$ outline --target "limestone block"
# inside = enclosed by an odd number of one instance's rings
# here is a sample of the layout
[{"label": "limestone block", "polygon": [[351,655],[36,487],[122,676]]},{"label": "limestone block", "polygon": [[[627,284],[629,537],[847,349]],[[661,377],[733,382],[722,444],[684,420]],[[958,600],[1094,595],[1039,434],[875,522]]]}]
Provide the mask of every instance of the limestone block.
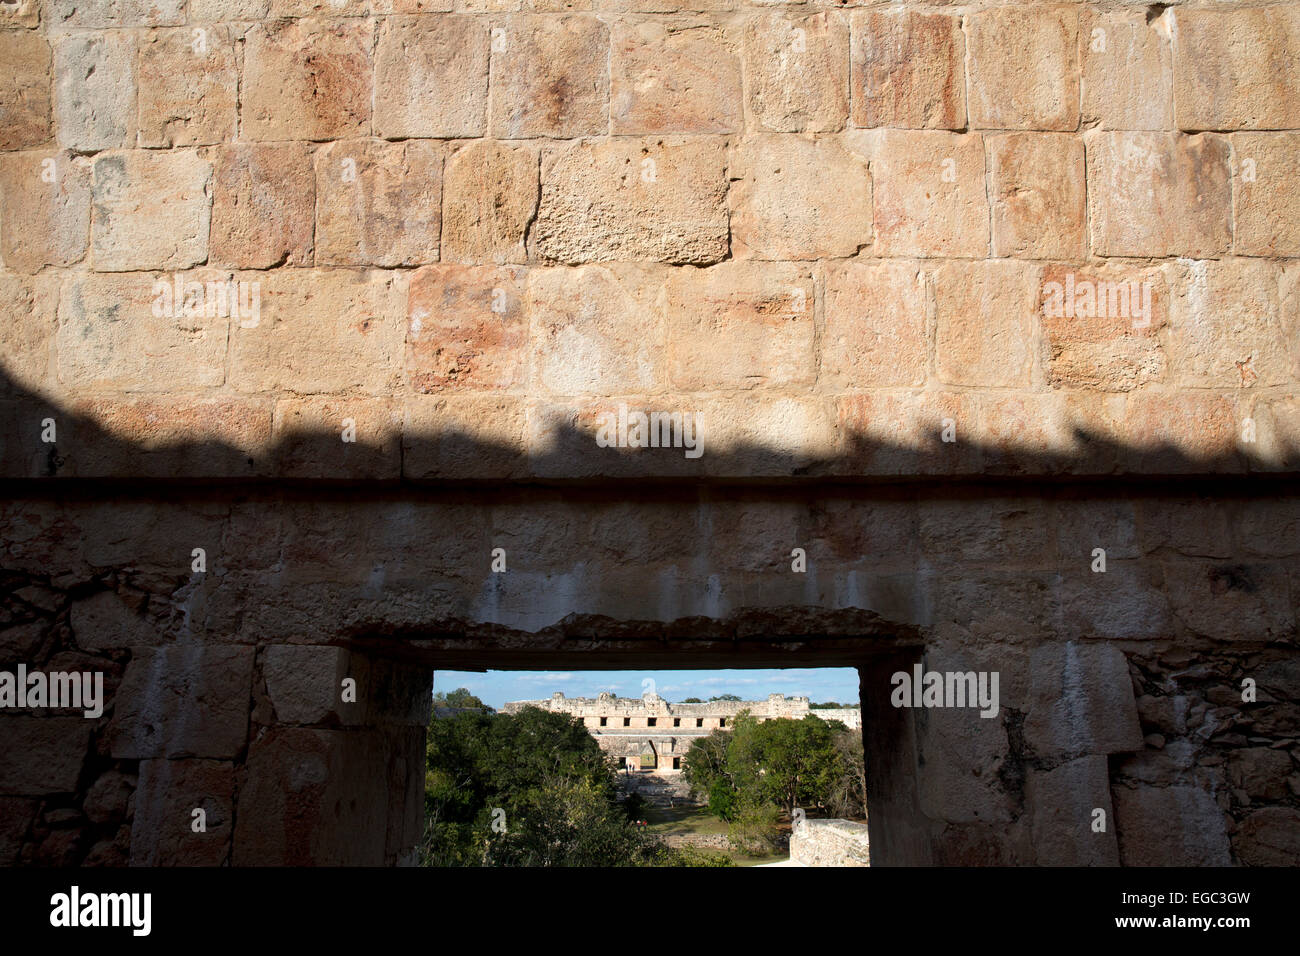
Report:
[{"label": "limestone block", "polygon": [[666,286],[667,334],[671,380],[674,388],[688,391],[812,384],[816,375],[814,341],[814,289],[811,273],[795,265],[728,262],[703,270],[688,268],[674,270]]},{"label": "limestone block", "polygon": [[0,797],[0,865],[11,866],[17,863],[25,840],[32,823],[37,817],[40,807],[40,801],[9,797]]},{"label": "limestone block", "polygon": [[735,183],[731,193],[733,251],[736,257],[771,260],[850,257],[872,242],[872,183],[866,159],[837,138],[812,139],[785,135],[764,135],[743,139],[734,150],[729,174]]},{"label": "limestone block", "polygon": [[826,276],[825,331],[822,341],[822,373],[830,384],[849,389],[924,385],[927,376],[928,356],[926,273],[911,262],[849,262],[830,266]]},{"label": "limestone block", "polygon": [[342,703],[343,679],[350,677],[352,655],[343,648],[327,646],[293,645],[273,645],[265,649],[262,656],[263,674],[278,724],[317,724],[333,719],[346,723],[357,723],[365,712],[365,693],[368,689],[366,674],[358,672],[356,701]]},{"label": "limestone block", "polygon": [[984,258],[989,249],[989,209],[986,189],[984,147],[979,135],[929,131],[886,130],[863,137],[871,149],[872,191],[874,196],[876,241],[872,251],[881,256],[896,256]]},{"label": "limestone block", "polygon": [[16,27],[27,28],[35,27],[39,24],[41,0],[15,0],[4,4],[0,12],[0,26],[7,29]]},{"label": "limestone block", "polygon": [[[93,151],[134,145],[137,126],[136,107],[136,40],[133,34],[121,32],[96,32],[67,35],[57,39],[54,55],[55,97],[57,140],[61,147],[83,151]],[[36,108],[31,94],[27,94],[28,110]],[[33,54],[23,51],[23,64]]]},{"label": "limestone block", "polygon": [[8,270],[25,273],[37,273],[44,265],[67,266],[81,261],[88,246],[91,195],[89,162],[68,152],[39,153],[24,152],[0,154],[0,257]]},{"label": "limestone block", "polygon": [[852,124],[861,127],[925,128],[958,129],[966,124],[965,46],[960,17],[941,14],[925,14],[902,9],[854,10],[851,15],[852,37]]},{"label": "limestone block", "polygon": [[[112,388],[122,390],[181,391],[218,386],[224,381],[228,318],[219,315],[189,314],[159,306],[175,284],[172,277],[140,273],[86,274],[69,279],[63,288],[56,339],[59,382],[70,388]],[[182,280],[201,282],[218,278],[215,273],[187,273]]]},{"label": "limestone block", "polygon": [[370,22],[340,18],[325,20],[278,20],[254,25],[246,36],[241,94],[241,135],[252,140],[334,139],[367,134],[370,130],[372,85],[371,43],[373,30]]},{"label": "limestone block", "polygon": [[479,18],[459,16],[414,17],[394,17],[381,20],[375,57],[375,134],[384,138],[481,136],[485,132],[488,87],[489,25]]},{"label": "limestone block", "polygon": [[191,23],[243,21],[254,21],[266,18],[270,10],[271,0],[190,0],[188,9]]},{"label": "limestone block", "polygon": [[1180,392],[1152,393],[1138,391],[1124,397],[1113,417],[1094,418],[1090,423],[1102,426],[1099,433],[1105,439],[1122,445],[1121,455],[1123,467],[1145,472],[1172,473],[1207,471],[1239,471],[1242,466],[1237,454],[1240,426],[1235,404],[1231,398],[1219,394],[1185,391]]},{"label": "limestone block", "polygon": [[1166,585],[1177,621],[1194,633],[1225,641],[1260,640],[1289,633],[1295,626],[1294,612],[1286,595],[1286,570],[1274,563],[1242,563],[1230,561],[1202,561],[1187,560],[1170,562],[1165,567]]},{"label": "limestone block", "polygon": [[210,238],[210,263],[238,268],[266,269],[278,266],[303,266],[312,264],[314,245],[315,173],[310,148],[302,143],[269,144],[243,143],[222,147],[214,155],[213,202]]},{"label": "limestone block", "polygon": [[1118,786],[1113,790],[1115,817],[1121,866],[1225,866],[1231,863],[1228,838],[1225,832],[1224,816],[1211,792],[1194,786],[1172,786],[1163,788]]},{"label": "limestone block", "polygon": [[1235,252],[1244,255],[1300,257],[1300,189],[1296,185],[1300,178],[1300,133],[1265,133],[1240,133],[1232,135],[1235,198],[1234,211]]},{"label": "limestone block", "polygon": [[1278,298],[1278,269],[1274,264],[1258,260],[1235,259],[1181,263],[1173,275],[1168,342],[1171,370],[1178,385],[1193,388],[1247,389],[1279,385],[1290,381],[1291,361],[1285,341]]},{"label": "limestone block", "polygon": [[740,61],[722,31],[711,27],[672,29],[660,22],[644,21],[631,24],[615,23],[611,39],[611,132],[615,134],[699,133],[729,133],[738,131],[742,123],[742,98]]},{"label": "limestone block", "polygon": [[1037,259],[1049,258],[1080,259],[1086,254],[1084,142],[1072,135],[1048,133],[1014,133],[988,137],[993,255]]},{"label": "limestone block", "polygon": [[391,399],[353,398],[312,398],[285,398],[276,403],[272,431],[278,457],[277,472],[285,477],[369,480],[396,479],[400,474],[401,406]]},{"label": "limestone block", "polygon": [[[1001,785],[999,770],[1007,758],[1008,746],[1002,719],[981,717],[979,708],[937,708],[925,711],[918,733],[919,761],[917,785],[922,813],[930,819],[950,823],[1009,823],[1012,818],[1012,801]],[[940,669],[965,671],[972,668],[955,664]],[[939,668],[934,662],[927,660],[927,668]]]},{"label": "limestone block", "polygon": [[403,476],[410,479],[454,479],[519,477],[528,473],[525,445],[527,409],[519,398],[440,394],[414,396],[406,405],[403,434]]},{"label": "limestone block", "polygon": [[0,33],[0,60],[7,64],[0,82],[0,149],[19,149],[37,147],[47,144],[52,134],[51,65],[52,59],[51,48],[45,37],[33,32],[7,30]]},{"label": "limestone block", "polygon": [[526,261],[525,236],[539,206],[539,158],[537,152],[527,147],[514,148],[489,140],[480,140],[458,150],[447,158],[444,169],[441,262],[512,263]]},{"label": "limestone block", "polygon": [[93,168],[93,212],[92,251],[95,268],[106,273],[153,269],[182,270],[207,260],[211,204],[212,165],[192,151],[132,152],[97,155]]},{"label": "limestone block", "polygon": [[1002,563],[1017,559],[1031,560],[1044,555],[1048,544],[1048,530],[1046,518],[1041,507],[1014,500],[991,499],[977,504],[953,500],[928,502],[920,507],[918,516],[920,545],[931,561],[939,563],[981,561]]},{"label": "limestone block", "polygon": [[176,758],[181,757],[230,758],[240,754],[246,745],[253,670],[254,648],[247,646],[190,643],[135,649],[115,698],[115,712],[109,731],[111,754],[116,759]]},{"label": "limestone block", "polygon": [[728,253],[727,177],[725,143],[712,137],[693,138],[669,137],[651,140],[623,139],[578,142],[542,157],[540,208],[532,232],[538,256],[553,261],[575,263],[620,260],[659,260],[667,262],[705,264],[722,260]]},{"label": "limestone block", "polygon": [[75,792],[83,766],[90,752],[90,741],[95,722],[80,715],[69,717],[31,717],[8,714],[3,719],[3,730],[0,734],[0,795],[20,795],[43,796],[49,794]]},{"label": "limestone block", "polygon": [[1082,118],[1086,126],[1092,124],[1111,130],[1161,130],[1173,127],[1173,72],[1169,13],[1148,23],[1145,9],[1105,10],[1085,8],[1080,11],[1080,38]]},{"label": "limestone block", "polygon": [[69,621],[78,647],[85,651],[113,650],[141,646],[155,646],[164,643],[164,638],[146,618],[130,609],[117,594],[111,591],[102,591],[72,604]]},{"label": "limestone block", "polygon": [[799,396],[760,397],[753,395],[696,400],[698,441],[704,450],[700,460],[706,473],[718,475],[787,476],[795,474],[817,462],[831,460],[837,447],[832,411],[821,400]]},{"label": "limestone block", "polygon": [[1293,771],[1292,759],[1285,750],[1277,750],[1265,747],[1250,747],[1229,752],[1227,765],[1229,782],[1234,788],[1242,791],[1252,798],[1267,801],[1280,801],[1285,799],[1288,793],[1286,779]]},{"label": "limestone block", "polygon": [[291,390],[301,394],[357,391],[382,395],[396,390],[400,384],[406,301],[406,279],[402,274],[337,269],[283,270],[272,275],[240,274],[245,281],[262,280],[260,321],[250,328],[241,323],[231,331],[229,383],[240,392]]},{"label": "limestone block", "polygon": [[1094,269],[1052,264],[1042,270],[1037,309],[1042,330],[1043,362],[1051,386],[1059,388],[1079,388],[1115,392],[1129,390],[1166,379],[1168,362],[1160,333],[1168,327],[1170,307],[1168,273],[1162,268],[1138,268],[1110,263]]},{"label": "limestone block", "polygon": [[157,26],[179,25],[185,23],[185,0],[115,0],[108,2],[101,0],[47,0],[46,22],[64,28],[87,28]]},{"label": "limestone block", "polygon": [[1030,660],[1030,700],[1024,725],[1025,743],[1032,752],[1041,756],[1071,756],[1114,753],[1141,750],[1144,745],[1125,656],[1117,647],[1104,644],[1068,642],[1050,644],[1033,648]]},{"label": "limestone block", "polygon": [[576,268],[533,269],[527,277],[535,387],[543,393],[568,396],[626,394],[656,389],[665,382],[662,315],[654,308],[659,283],[635,268],[587,266]]},{"label": "limestone block", "polygon": [[[1119,866],[1119,853],[1114,824],[1106,756],[1092,755],[1073,760],[1047,771],[1031,770],[1026,781],[1026,801],[1031,809],[1031,825],[1037,865],[1062,866]],[[1093,832],[1094,812],[1097,808],[1104,811],[1105,832]]]},{"label": "limestone block", "polygon": [[334,142],[316,151],[316,263],[320,265],[372,265],[386,267],[417,265],[437,261],[441,226],[442,153],[438,144],[421,139],[395,143],[365,140]]},{"label": "limestone block", "polygon": [[215,144],[233,139],[236,131],[238,82],[234,41],[228,26],[151,30],[139,40],[138,78],[139,146],[150,148]]},{"label": "limestone block", "polygon": [[494,26],[492,82],[491,130],[493,136],[507,140],[545,136],[564,138],[605,134],[609,124],[609,27],[596,17],[581,15],[523,15],[507,17],[503,26]]},{"label": "limestone block", "polygon": [[758,130],[777,132],[816,132],[842,129],[849,109],[849,25],[843,13],[833,11],[793,17],[782,13],[757,14],[747,20],[743,45],[748,86],[747,106]]},{"label": "limestone block", "polygon": [[1300,127],[1300,75],[1284,66],[1300,58],[1300,10],[1290,6],[1273,8],[1195,9],[1172,11],[1174,46],[1174,91],[1178,128],[1186,130],[1283,129]]},{"label": "limestone block", "polygon": [[56,333],[60,280],[52,276],[31,277],[0,273],[0,311],[7,318],[0,326],[0,367],[4,368],[0,381],[0,393],[37,389],[51,379],[52,345]]},{"label": "limestone block", "polygon": [[1063,582],[1062,597],[1065,612],[1078,635],[1131,640],[1166,638],[1173,624],[1168,597],[1164,594],[1163,581],[1155,570],[1143,564],[1120,561],[1113,557],[1111,549],[1106,549],[1107,567],[1104,573],[1091,571],[1092,548],[1104,546],[1096,532],[1090,537],[1094,542],[1075,561],[1075,571]]},{"label": "limestone block", "polygon": [[1211,257],[1228,250],[1231,242],[1231,189],[1229,181],[1229,147],[1226,138],[1210,134],[1188,136],[1157,132],[1107,132],[1095,130],[1085,134],[1091,248],[1097,255],[1147,257],[1174,256]]},{"label": "limestone block", "polygon": [[521,267],[461,266],[427,266],[412,274],[409,298],[409,318],[406,331],[406,367],[408,379],[417,391],[428,393],[452,389],[488,390],[520,388],[526,384],[528,349],[528,313],[526,309],[526,269]]},{"label": "limestone block", "polygon": [[1031,270],[1022,263],[988,261],[967,263],[953,262],[942,265],[935,273],[936,345],[936,371],[943,384],[1001,387],[1026,387],[1032,374],[1035,289]]},{"label": "limestone block", "polygon": [[970,96],[970,121],[972,128],[1074,130],[1079,126],[1079,77],[1077,40],[1078,14],[1073,7],[1006,6],[977,11],[965,17],[967,41]]},{"label": "limestone block", "polygon": [[[131,865],[136,866],[221,866],[228,863],[234,822],[235,765],[224,761],[188,759],[149,759],[141,761],[138,787],[135,796],[136,809],[131,828]],[[194,832],[195,810],[202,810],[205,832]]]}]

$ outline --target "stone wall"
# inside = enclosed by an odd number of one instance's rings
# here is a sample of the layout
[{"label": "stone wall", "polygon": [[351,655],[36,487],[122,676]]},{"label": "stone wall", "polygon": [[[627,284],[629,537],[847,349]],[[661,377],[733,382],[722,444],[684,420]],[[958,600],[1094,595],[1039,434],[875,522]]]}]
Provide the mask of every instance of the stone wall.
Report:
[{"label": "stone wall", "polygon": [[789,844],[791,861],[806,866],[870,866],[870,844],[867,825],[845,820],[811,820],[805,819],[792,829]]},{"label": "stone wall", "polygon": [[[750,3],[745,0],[13,0],[0,6],[0,667],[102,673],[107,697],[103,714],[0,707],[0,863],[393,863],[411,860],[419,834],[422,738],[432,668],[858,666],[876,863],[1292,863],[1300,858],[1296,621],[1300,608],[1300,194],[1295,190],[1300,97],[1297,3]],[[891,677],[918,664],[939,671],[999,673],[998,714],[891,704]]]}]

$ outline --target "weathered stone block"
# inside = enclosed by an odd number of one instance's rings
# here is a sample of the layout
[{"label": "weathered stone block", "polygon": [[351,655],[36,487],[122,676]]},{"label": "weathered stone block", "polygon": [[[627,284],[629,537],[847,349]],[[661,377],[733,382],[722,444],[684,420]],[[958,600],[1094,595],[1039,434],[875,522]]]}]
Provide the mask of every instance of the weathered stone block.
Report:
[{"label": "weathered stone block", "polygon": [[1173,127],[1172,55],[1168,13],[1148,23],[1146,10],[1101,10],[1084,7],[1080,12],[1080,37],[1082,118],[1085,125],[1094,124],[1111,130],[1161,130]]},{"label": "weathered stone block", "polygon": [[1240,862],[1249,866],[1291,867],[1300,856],[1300,812],[1293,808],[1278,806],[1254,810],[1242,822],[1233,838],[1233,847]]},{"label": "weathered stone block", "polygon": [[394,391],[400,386],[403,332],[406,307],[406,277],[398,273],[325,269],[317,270],[287,270],[267,276],[246,273],[241,279],[262,282],[260,322],[254,326],[231,329],[229,380],[234,389],[244,392],[291,390],[301,394],[357,391],[383,395]]},{"label": "weathered stone block", "polygon": [[1197,261],[1180,263],[1173,276],[1168,339],[1171,369],[1177,384],[1193,388],[1249,389],[1283,384],[1290,380],[1291,361],[1284,336],[1278,298],[1278,270],[1275,264],[1253,259],[1230,259],[1221,261]]},{"label": "weathered stone block", "polygon": [[189,0],[189,22],[197,23],[242,21],[254,21],[266,18],[270,10],[271,0]]},{"label": "weathered stone block", "polygon": [[137,126],[136,103],[136,39],[131,33],[97,32],[62,36],[55,45],[54,72],[57,94],[55,98],[57,137],[60,146],[81,151],[94,151],[134,145]]},{"label": "weathered stone block", "polygon": [[926,274],[911,262],[851,262],[830,266],[826,276],[825,331],[822,341],[822,372],[829,384],[849,389],[924,385],[927,376],[928,354]]},{"label": "weathered stone block", "polygon": [[128,607],[117,594],[111,591],[103,591],[72,604],[69,621],[78,647],[84,651],[114,650],[140,646],[154,646],[164,643],[164,638],[148,620]]},{"label": "weathered stone block", "polygon": [[90,753],[90,743],[94,722],[79,715],[72,717],[31,717],[7,715],[3,719],[4,727],[0,737],[0,795],[20,795],[43,796],[49,794],[75,792],[83,765]]},{"label": "weathered stone block", "polygon": [[9,0],[0,9],[0,26],[7,29],[14,28],[31,28],[39,25],[41,0]]},{"label": "weathered stone block", "polygon": [[618,23],[613,26],[611,57],[611,132],[617,134],[694,133],[728,133],[738,131],[742,122],[742,90],[739,58],[730,48],[723,31],[710,27],[675,29],[651,20],[632,24]]},{"label": "weathered stone block", "polygon": [[241,134],[253,140],[333,139],[361,135],[370,131],[372,84],[372,25],[366,21],[336,19],[328,20],[284,20],[255,25],[246,36],[241,95]]},{"label": "weathered stone block", "polygon": [[[70,279],[63,288],[56,341],[59,383],[73,389],[104,388],[123,390],[187,390],[218,386],[224,381],[228,317],[198,313],[186,316],[180,308],[177,315],[159,305],[165,297],[171,299],[172,277],[135,273],[116,275],[88,274]],[[201,281],[212,276],[196,273],[185,275],[184,281]]]},{"label": "weathered stone block", "polygon": [[966,17],[970,98],[969,109],[971,125],[976,128],[1012,129],[1075,130],[1079,124],[1078,61],[1077,38],[1078,14],[1073,7],[1007,6],[978,11]]},{"label": "weathered stone block", "polygon": [[715,138],[672,138],[649,140],[622,139],[580,142],[543,156],[540,207],[532,232],[538,256],[554,261],[576,263],[616,260],[658,260],[676,263],[709,264],[728,255],[727,181],[725,143]]},{"label": "weathered stone block", "polygon": [[316,151],[316,263],[322,265],[347,265],[406,266],[438,261],[441,220],[442,155],[438,144],[422,140],[391,143],[369,140],[332,143]]},{"label": "weathered stone block", "polygon": [[192,643],[135,649],[115,698],[115,713],[108,733],[114,759],[134,759],[191,757],[230,758],[242,752],[246,744],[254,657],[254,647]]},{"label": "weathered stone block", "polygon": [[[1074,866],[1118,866],[1119,851],[1112,819],[1112,810],[1107,757],[1095,754],[1067,762],[1049,771],[1030,771],[1026,784],[1026,800],[1032,812],[1031,825],[1037,865]],[[1093,832],[1095,809],[1104,810],[1106,827],[1103,832]]]},{"label": "weathered stone block", "polygon": [[523,401],[513,397],[439,394],[435,396],[417,395],[410,400],[405,410],[402,461],[403,477],[410,479],[442,479],[509,478],[525,476],[529,472],[525,444],[527,411]]},{"label": "weathered stone block", "polygon": [[860,127],[928,128],[953,129],[964,127],[966,120],[965,47],[960,17],[940,14],[926,14],[898,9],[855,11],[851,14],[852,38],[852,123]]},{"label": "weathered stone block", "polygon": [[95,158],[93,169],[94,215],[92,237],[93,263],[98,271],[121,272],[152,269],[181,270],[207,260],[211,204],[212,165],[192,151],[147,152],[132,151],[118,154],[103,154]]},{"label": "weathered stone block", "polygon": [[106,3],[101,0],[49,0],[46,6],[46,19],[49,24],[65,28],[127,27],[179,25],[185,23],[185,0],[116,0]]},{"label": "weathered stone block", "polygon": [[6,316],[6,321],[0,324],[0,353],[4,356],[2,364],[4,374],[0,378],[0,393],[9,393],[22,389],[33,392],[52,379],[53,352],[51,348],[57,325],[60,279],[54,276],[31,277],[0,273],[0,312]]},{"label": "weathered stone block", "polygon": [[1081,259],[1086,255],[1084,142],[1072,135],[1047,133],[1013,133],[988,137],[993,255],[1037,259],[1048,258]]},{"label": "weathered stone block", "polygon": [[327,646],[293,645],[273,645],[263,651],[262,662],[267,691],[273,705],[277,722],[291,724],[316,724],[331,719],[353,724],[363,713],[363,694],[369,690],[365,674],[357,682],[359,692],[354,702],[342,703],[342,681],[350,675],[352,655],[343,648]]},{"label": "weathered stone block", "polygon": [[1086,135],[1089,216],[1092,250],[1096,255],[1146,257],[1177,256],[1208,257],[1227,251],[1231,242],[1231,189],[1229,181],[1229,147],[1226,138],[1209,134],[1191,136],[1154,132],[1091,132]]},{"label": "weathered stone block", "polygon": [[1236,454],[1240,428],[1233,400],[1225,395],[1184,390],[1179,392],[1150,393],[1139,390],[1124,396],[1117,412],[1108,407],[1104,417],[1092,421],[1105,426],[1100,434],[1109,441],[1119,444],[1122,467],[1143,472],[1181,473],[1239,471],[1242,466]]},{"label": "weathered stone block", "polygon": [[671,381],[675,388],[690,391],[773,386],[811,385],[816,378],[814,286],[810,272],[795,265],[727,262],[705,270],[675,269],[666,286],[666,327]]},{"label": "weathered stone block", "polygon": [[310,147],[300,143],[272,144],[232,144],[215,153],[209,260],[212,264],[254,269],[309,265],[313,262],[314,237],[315,175]]},{"label": "weathered stone block", "polygon": [[91,195],[89,162],[70,153],[24,153],[0,154],[0,254],[7,270],[36,274],[44,265],[67,266],[81,261],[88,246]]},{"label": "weathered stone block", "polygon": [[793,17],[781,13],[757,14],[747,21],[744,37],[744,55],[748,85],[747,105],[758,130],[780,132],[837,130],[843,128],[849,104],[849,26],[843,14],[833,11]]},{"label": "weathered stone block", "polygon": [[273,435],[278,458],[277,473],[285,477],[308,478],[385,480],[400,477],[401,407],[390,399],[348,398],[287,398],[277,403],[274,412]]},{"label": "weathered stone block", "polygon": [[539,158],[537,152],[527,147],[514,148],[489,140],[481,140],[458,150],[447,159],[444,167],[441,260],[445,262],[487,263],[526,262],[525,236],[539,205]]},{"label": "weathered stone block", "polygon": [[570,396],[628,394],[655,389],[665,382],[663,351],[663,317],[655,308],[659,285],[637,268],[589,266],[577,268],[532,269],[527,278],[535,385],[549,394]]},{"label": "weathered stone block", "polygon": [[1275,639],[1295,628],[1295,613],[1286,595],[1286,570],[1277,563],[1184,560],[1171,562],[1165,565],[1166,584],[1176,620],[1190,632],[1220,641]]},{"label": "weathered stone block", "polygon": [[49,141],[52,131],[51,96],[51,48],[45,37],[33,32],[17,31],[0,31],[0,61],[7,64],[0,82],[0,149],[19,149],[43,146]]},{"label": "weathered stone block", "polygon": [[944,384],[995,387],[1027,387],[1032,373],[1035,293],[1031,270],[1021,262],[944,263],[935,273],[936,345],[936,373]]},{"label": "weathered stone block", "polygon": [[147,148],[215,144],[233,139],[236,131],[238,78],[234,42],[228,26],[151,30],[140,39],[138,69],[139,146]]},{"label": "weathered stone block", "polygon": [[525,385],[528,355],[528,317],[525,288],[526,272],[524,268],[433,266],[420,269],[412,276],[409,297],[409,320],[406,333],[406,370],[411,386],[420,392],[437,392],[447,389],[493,390],[518,388]]},{"label": "weathered stone block", "polygon": [[1300,55],[1300,10],[1284,5],[1277,8],[1189,9],[1172,12],[1174,45],[1174,91],[1178,128],[1187,130],[1284,129],[1300,127],[1300,75],[1281,64],[1293,64]]},{"label": "weathered stone block", "polygon": [[513,139],[547,136],[562,138],[605,134],[609,124],[609,28],[595,17],[580,15],[546,16],[510,16],[494,35],[494,62],[492,73],[491,131],[496,138]]},{"label": "weathered stone block", "polygon": [[481,136],[485,130],[488,87],[489,37],[488,23],[478,18],[457,16],[387,18],[380,22],[375,60],[374,132],[384,138]]},{"label": "weathered stone block", "polygon": [[1235,252],[1243,255],[1300,257],[1300,187],[1300,133],[1269,133],[1239,133],[1232,136],[1235,195],[1234,209]]},{"label": "weathered stone block", "polygon": [[1025,744],[1039,756],[1072,756],[1115,753],[1141,750],[1144,745],[1126,659],[1122,651],[1112,645],[1068,642],[1045,645],[1032,649],[1030,661],[1030,699],[1024,725]]},{"label": "weathered stone block", "polygon": [[736,181],[731,193],[733,253],[738,258],[771,259],[812,259],[850,257],[872,242],[872,183],[866,159],[837,138],[811,139],[793,136],[767,135],[743,139],[734,150],[729,176]]},{"label": "weathered stone block", "polygon": [[1087,269],[1062,265],[1046,266],[1040,275],[1038,309],[1042,331],[1043,361],[1049,382],[1053,387],[1094,389],[1105,391],[1127,391],[1165,378],[1167,361],[1160,334],[1168,323],[1170,300],[1166,270],[1162,268],[1137,269],[1119,264]]},{"label": "weathered stone block", "polygon": [[1225,866],[1231,863],[1223,813],[1210,792],[1193,786],[1178,785],[1163,788],[1118,786],[1114,789],[1115,817],[1121,864],[1125,866]]},{"label": "weathered stone block", "polygon": [[762,398],[749,394],[733,397],[695,400],[698,446],[704,450],[700,459],[707,474],[785,477],[796,474],[818,462],[830,461],[836,450],[836,436],[832,411],[819,399],[801,397],[780,397]]},{"label": "weathered stone block", "polygon": [[[234,821],[234,794],[236,777],[234,763],[210,760],[149,759],[141,762],[131,834],[131,864],[135,866],[222,866],[228,862]],[[206,832],[194,832],[195,810],[202,810]]]},{"label": "weathered stone block", "polygon": [[19,856],[33,821],[37,818],[40,807],[40,801],[9,797],[0,797],[0,865],[11,866],[19,862]]},{"label": "weathered stone block", "polygon": [[984,147],[979,135],[929,131],[884,131],[862,135],[871,156],[876,238],[873,250],[878,256],[933,256],[983,258],[989,249],[989,211],[985,180]]}]

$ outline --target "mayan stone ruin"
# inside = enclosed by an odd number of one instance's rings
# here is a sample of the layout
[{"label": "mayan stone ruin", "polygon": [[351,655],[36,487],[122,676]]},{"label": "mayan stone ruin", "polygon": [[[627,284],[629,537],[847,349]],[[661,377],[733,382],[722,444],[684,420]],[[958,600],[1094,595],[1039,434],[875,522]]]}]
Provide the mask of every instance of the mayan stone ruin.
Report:
[{"label": "mayan stone ruin", "polygon": [[0,866],[412,864],[422,831],[426,731],[434,670],[851,667],[860,673],[872,865],[1296,865],[1300,846],[1300,2],[936,0],[0,0]]}]

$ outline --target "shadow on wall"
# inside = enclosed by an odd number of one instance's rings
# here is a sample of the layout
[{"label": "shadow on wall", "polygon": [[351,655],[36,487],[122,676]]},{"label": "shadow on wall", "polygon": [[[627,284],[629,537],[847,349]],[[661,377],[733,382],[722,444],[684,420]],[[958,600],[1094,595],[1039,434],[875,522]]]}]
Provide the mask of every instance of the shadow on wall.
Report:
[{"label": "shadow on wall", "polygon": [[[1179,396],[1147,396],[1113,428],[1098,432],[1056,417],[1047,422],[1025,407],[1001,422],[994,417],[1001,401],[971,393],[926,393],[904,400],[863,398],[861,407],[837,414],[828,402],[825,416],[808,416],[806,407],[779,408],[738,399],[697,412],[660,397],[655,408],[630,408],[619,399],[584,399],[575,407],[488,397],[458,398],[436,428],[403,419],[401,400],[321,398],[301,425],[279,421],[274,401],[230,396],[188,400],[148,394],[111,399],[87,399],[69,407],[19,387],[0,367],[0,478],[243,479],[305,479],[331,481],[425,482],[620,479],[869,481],[952,476],[1073,477],[1300,474],[1300,422],[1290,421],[1290,399],[1266,406],[1260,423],[1226,413],[1198,417],[1195,408],[1179,408]],[[675,415],[638,432],[637,413]],[[665,435],[665,447],[650,447],[649,432]],[[881,440],[880,433],[902,436],[900,440]],[[991,439],[970,439],[973,430]]]}]

